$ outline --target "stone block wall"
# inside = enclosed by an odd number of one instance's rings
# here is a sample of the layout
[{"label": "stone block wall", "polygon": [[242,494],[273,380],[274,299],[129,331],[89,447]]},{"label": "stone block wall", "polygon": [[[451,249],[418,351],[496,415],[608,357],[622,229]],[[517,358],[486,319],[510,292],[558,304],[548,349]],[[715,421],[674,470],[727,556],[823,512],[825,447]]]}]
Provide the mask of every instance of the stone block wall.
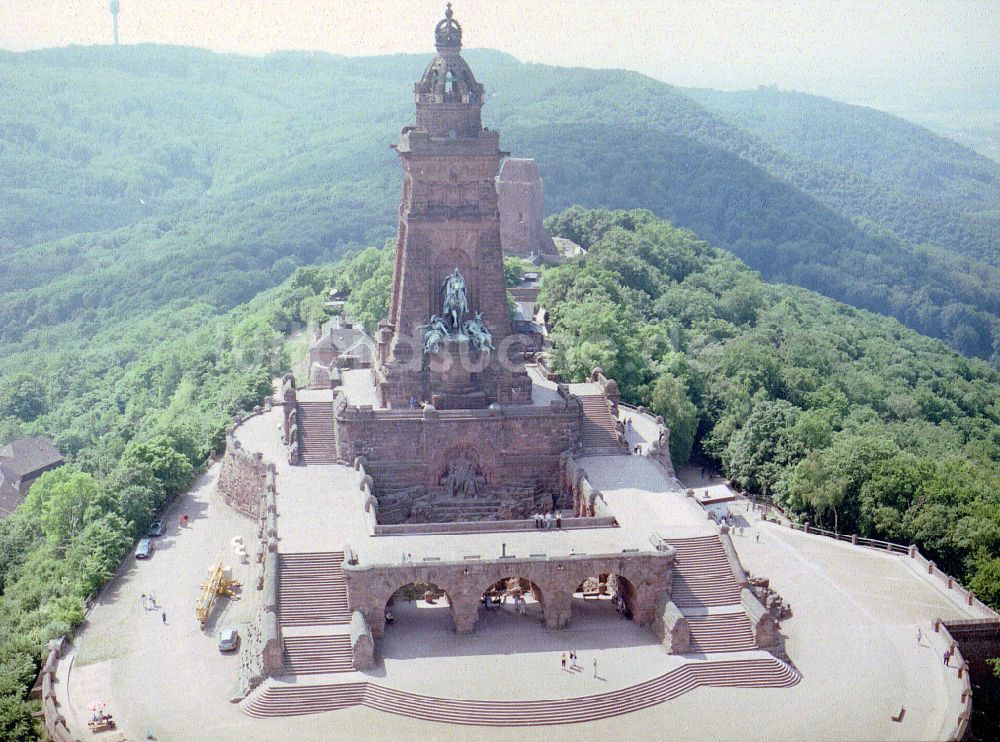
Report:
[{"label": "stone block wall", "polygon": [[258,519],[261,515],[261,505],[267,494],[267,484],[268,468],[263,462],[261,453],[253,453],[243,450],[240,443],[232,434],[228,434],[226,451],[222,461],[222,466],[217,485],[218,490],[228,505],[234,509],[253,519]]},{"label": "stone block wall", "polygon": [[472,461],[482,487],[472,500],[476,504],[499,503],[527,498],[527,506],[561,494],[560,456],[578,444],[581,413],[579,404],[563,401],[553,402],[552,407],[499,407],[477,410],[375,410],[364,407],[339,406],[335,409],[338,460],[348,464],[363,456],[366,470],[374,479],[374,493],[386,518],[379,522],[402,522],[408,515],[401,512],[390,518],[395,495],[419,490],[436,502],[444,500],[457,504],[443,481],[451,463],[457,456]]}]

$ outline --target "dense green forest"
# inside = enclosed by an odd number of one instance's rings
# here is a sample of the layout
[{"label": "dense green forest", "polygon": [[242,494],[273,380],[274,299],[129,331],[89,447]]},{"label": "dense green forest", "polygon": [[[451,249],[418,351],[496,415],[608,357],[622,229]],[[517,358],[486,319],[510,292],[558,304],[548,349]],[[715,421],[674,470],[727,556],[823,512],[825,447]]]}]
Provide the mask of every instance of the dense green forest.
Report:
[{"label": "dense green forest", "polygon": [[675,464],[685,463],[695,449],[751,492],[769,494],[800,517],[829,528],[918,546],[992,605],[1000,604],[1000,375],[983,362],[967,359],[889,319],[844,305],[799,288],[769,285],[734,257],[642,211],[586,211],[575,208],[548,219],[549,229],[586,247],[589,253],[545,274],[540,303],[548,309],[554,326],[553,364],[568,378],[581,381],[595,365],[619,381],[624,398],[663,415],[671,428],[671,451]]},{"label": "dense green forest", "polygon": [[[768,285],[735,258],[644,212],[589,212],[576,208],[549,219],[550,229],[589,248],[587,256],[546,272],[543,298],[556,323],[554,361],[568,377],[579,378],[597,363],[618,379],[628,400],[645,403],[672,422],[672,452],[678,464],[697,450],[719,461],[730,475],[753,490],[770,492],[814,522],[919,544],[945,568],[961,575],[987,600],[1000,605],[1000,560],[995,555],[1000,544],[1000,375],[981,362],[964,358],[886,318],[841,305],[800,288]],[[50,434],[69,456],[69,464],[40,478],[23,507],[0,525],[0,740],[31,737],[30,705],[22,700],[36,673],[46,639],[69,630],[83,618],[84,601],[112,574],[132,542],[163,504],[187,486],[210,451],[218,449],[230,414],[254,406],[270,389],[270,379],[290,366],[284,344],[288,336],[324,318],[323,300],[329,286],[351,291],[347,311],[369,325],[385,314],[391,277],[391,250],[370,248],[332,266],[299,268],[287,282],[222,315],[208,304],[172,305],[124,320],[109,319],[93,336],[53,336],[50,352],[0,358],[0,439],[35,433]]]},{"label": "dense green forest", "polygon": [[[89,340],[68,337],[50,354],[0,360],[0,441],[31,434],[51,435],[69,463],[42,476],[33,486],[25,503],[0,524],[0,740],[21,742],[34,736],[30,705],[23,700],[36,675],[48,639],[67,633],[83,619],[85,604],[116,570],[130,547],[168,501],[187,488],[211,451],[222,451],[225,427],[236,412],[249,410],[271,392],[273,377],[290,367],[285,340],[323,318],[324,292],[333,285],[379,284],[377,266],[383,252],[370,249],[334,266],[301,268],[286,283],[219,317],[208,304],[166,309],[110,324]],[[368,308],[362,290],[350,305],[354,312],[385,312],[386,287],[368,292],[377,296]]]},{"label": "dense green forest", "polygon": [[[0,342],[39,348],[55,324],[72,333],[93,333],[98,315],[124,317],[178,300],[226,309],[281,281],[298,266],[336,257],[348,249],[381,241],[391,232],[400,176],[395,156],[387,146],[413,117],[410,90],[430,55],[354,59],[299,53],[246,58],[176,47],[70,48],[0,56],[0,245],[7,259],[0,268]],[[643,207],[736,253],[768,280],[799,284],[857,306],[893,316],[969,355],[1000,360],[1000,270],[997,266],[1000,184],[997,164],[894,117],[829,101],[802,101],[801,130],[772,124],[798,101],[770,105],[764,124],[701,91],[686,91],[628,72],[556,68],[519,62],[501,53],[473,50],[465,54],[489,93],[484,123],[501,130],[505,149],[539,159],[550,213],[578,203],[589,207]],[[835,123],[815,128],[824,116]]]},{"label": "dense green forest", "polygon": [[[619,379],[627,396],[666,413],[678,462],[694,451],[715,459],[748,488],[774,494],[804,517],[849,530],[917,543],[995,604],[1000,577],[998,382],[996,373],[888,320],[791,287],[765,284],[732,256],[654,219],[655,213],[736,254],[768,280],[796,284],[899,320],[962,351],[1000,365],[999,180],[995,164],[897,119],[827,101],[801,103],[803,128],[826,115],[836,122],[820,149],[780,119],[795,100],[755,104],[679,89],[627,72],[565,69],[525,64],[493,51],[465,54],[489,94],[484,123],[501,130],[504,149],[539,160],[550,213],[570,206],[646,208],[651,212],[566,212],[552,219],[553,229],[591,249],[586,258],[548,273],[545,292],[559,331],[555,361],[572,377],[599,363]],[[233,412],[255,405],[287,362],[282,339],[321,315],[324,288],[351,289],[350,311],[370,326],[384,314],[391,270],[387,252],[370,248],[335,266],[314,267],[392,235],[401,173],[390,144],[413,118],[411,90],[430,54],[358,59],[295,53],[246,58],[176,47],[62,48],[0,56],[0,435],[0,443],[28,433],[50,434],[71,463],[39,481],[25,506],[0,525],[0,740],[32,737],[26,693],[47,639],[69,629],[159,507],[190,483]],[[862,145],[875,137],[882,154],[865,158]]]}]

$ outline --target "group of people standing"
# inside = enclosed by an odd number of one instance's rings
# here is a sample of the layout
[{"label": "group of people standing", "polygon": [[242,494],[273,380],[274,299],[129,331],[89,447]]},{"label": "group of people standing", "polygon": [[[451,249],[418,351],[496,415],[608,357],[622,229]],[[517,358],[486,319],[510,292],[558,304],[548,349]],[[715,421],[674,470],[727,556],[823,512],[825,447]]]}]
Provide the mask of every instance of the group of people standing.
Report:
[{"label": "group of people standing", "polygon": [[[567,664],[567,653],[562,653],[561,658],[561,666],[564,671],[575,672],[584,670],[582,666],[578,664],[576,650],[571,650],[568,655],[568,660],[569,664]],[[598,662],[595,656],[593,663],[594,678],[598,677],[597,672]]]}]

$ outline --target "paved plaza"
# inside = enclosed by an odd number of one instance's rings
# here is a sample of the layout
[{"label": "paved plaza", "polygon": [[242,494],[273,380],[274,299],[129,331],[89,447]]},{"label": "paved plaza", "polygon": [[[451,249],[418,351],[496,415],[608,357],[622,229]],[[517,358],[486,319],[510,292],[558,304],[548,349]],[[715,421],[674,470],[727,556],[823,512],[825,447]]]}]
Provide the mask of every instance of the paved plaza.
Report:
[{"label": "paved plaza", "polygon": [[[545,728],[546,739],[577,739],[581,733],[651,738],[744,739],[935,739],[945,735],[957,712],[945,688],[951,674],[929,642],[917,643],[917,628],[926,638],[933,617],[960,618],[965,613],[931,583],[914,574],[901,558],[751,520],[743,535],[732,538],[742,561],[751,574],[765,576],[793,609],[793,617],[782,622],[785,652],[803,678],[795,687],[776,689],[700,687],[653,707],[608,720]],[[204,631],[194,617],[194,600],[208,565],[236,534],[250,541],[254,524],[228,509],[214,491],[215,466],[169,511],[168,531],[151,561],[128,560],[89,615],[61,672],[65,713],[73,730],[86,739],[86,706],[95,699],[106,700],[126,739],[144,739],[148,727],[158,740],[356,739],[387,735],[402,739],[522,738],[524,732],[500,728],[478,729],[416,720],[357,706],[323,714],[278,719],[252,719],[229,701],[236,683],[236,657],[218,654],[213,629],[249,617],[256,592],[245,587],[242,601],[224,601]],[[378,665],[371,671],[340,674],[335,682],[362,680],[435,697],[495,700],[565,699],[621,689],[671,672],[688,658],[668,655],[649,631],[623,620],[601,601],[577,598],[572,625],[563,631],[545,631],[535,609],[520,617],[508,606],[485,614],[470,637],[450,632],[447,609],[418,602],[397,607],[397,619],[380,643]],[[351,514],[357,517],[356,472],[347,467],[288,467],[278,458],[283,550],[322,550],[352,535]],[[625,524],[647,511],[663,537],[715,528],[673,482],[640,457],[602,457],[603,465],[583,461]],[[239,429],[245,445],[265,448],[276,438],[276,419],[261,414]],[[139,594],[152,591],[168,617],[141,608]],[[576,649],[582,671],[562,670],[561,654]],[[181,512],[192,516],[188,529],[176,525]],[[529,534],[561,540],[577,533]],[[249,567],[233,564],[237,579]],[[901,723],[889,718],[906,707]],[[330,682],[330,676],[317,676],[309,682]],[[593,678],[592,661],[597,658],[598,679]]]}]

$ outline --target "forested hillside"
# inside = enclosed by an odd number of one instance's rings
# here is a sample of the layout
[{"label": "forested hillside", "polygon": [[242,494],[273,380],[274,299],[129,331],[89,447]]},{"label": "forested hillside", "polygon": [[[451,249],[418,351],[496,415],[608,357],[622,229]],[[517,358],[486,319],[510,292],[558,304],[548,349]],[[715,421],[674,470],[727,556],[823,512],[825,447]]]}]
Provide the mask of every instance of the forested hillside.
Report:
[{"label": "forested hillside", "polygon": [[[894,116],[870,108],[848,105],[816,96],[768,87],[756,90],[729,93],[707,90],[687,90],[687,94],[739,127],[803,161],[783,165],[800,188],[858,219],[871,221],[914,244],[932,243],[1000,266],[1000,164],[949,140]],[[829,166],[824,172],[811,167],[810,160]]]},{"label": "forested hillside", "polygon": [[67,456],[68,464],[42,476],[32,487],[25,503],[9,518],[0,520],[0,741],[17,742],[37,738],[26,694],[36,677],[47,640],[67,633],[83,619],[85,600],[97,593],[162,507],[187,487],[211,450],[222,452],[224,428],[236,412],[249,410],[271,392],[273,377],[289,369],[288,344],[307,323],[321,320],[326,289],[332,285],[370,280],[379,254],[372,250],[335,266],[303,268],[284,284],[219,317],[211,306],[199,304],[181,310],[167,309],[107,324],[89,340],[71,336],[55,339],[49,352],[19,357],[0,356],[0,441],[28,434],[49,434]]},{"label": "forested hillside", "polygon": [[1000,376],[983,362],[967,359],[889,319],[841,304],[803,289],[766,284],[736,258],[644,212],[569,210],[547,220],[554,234],[571,238],[590,250],[585,256],[546,272],[540,302],[549,310],[554,326],[553,364],[570,380],[582,380],[595,365],[618,380],[625,399],[663,415],[671,429],[671,451],[675,465],[686,462],[694,449],[718,464],[727,475],[754,493],[770,494],[802,518],[838,531],[916,544],[995,607],[1000,604]]},{"label": "forested hillside", "polygon": [[[672,426],[672,451],[678,464],[696,447],[719,460],[730,475],[754,490],[771,492],[816,522],[919,544],[946,569],[962,575],[984,599],[1000,605],[1000,500],[1000,376],[983,363],[965,359],[889,320],[830,301],[802,289],[765,284],[735,258],[643,212],[586,212],[575,208],[549,220],[551,229],[590,248],[588,256],[546,273],[543,297],[557,325],[555,361],[568,377],[578,378],[598,363],[620,380],[625,396],[664,414]],[[48,638],[64,633],[83,619],[83,601],[99,589],[162,504],[184,489],[210,449],[218,450],[228,416],[255,404],[269,391],[271,377],[289,367],[288,335],[324,317],[323,300],[329,286],[351,291],[348,311],[369,323],[386,312],[392,252],[370,249],[332,266],[301,268],[282,285],[221,316],[213,305],[181,302],[119,320],[96,313],[91,335],[48,333],[42,350],[0,356],[0,439],[42,432],[53,436],[70,463],[38,480],[25,506],[0,524],[0,740],[32,738],[31,706],[23,701]]]},{"label": "forested hillside", "polygon": [[[44,348],[54,333],[88,335],[109,318],[197,300],[222,311],[285,279],[296,266],[335,257],[348,248],[382,240],[391,234],[401,174],[389,144],[413,117],[411,87],[430,55],[351,59],[301,53],[242,58],[177,47],[63,48],[22,54],[0,53],[0,247],[0,343],[21,350]],[[998,173],[970,152],[892,117],[855,116],[851,107],[826,101],[841,138],[814,152],[781,127],[744,121],[707,98],[627,72],[565,69],[523,64],[503,54],[470,50],[466,55],[489,94],[485,124],[500,128],[505,149],[539,159],[550,213],[576,203],[592,207],[645,207],[735,252],[769,280],[799,284],[852,304],[893,316],[967,354],[1000,360],[1000,272],[996,267]],[[880,131],[894,145],[888,162],[863,160],[848,144]],[[922,153],[933,142],[933,181]]]}]

